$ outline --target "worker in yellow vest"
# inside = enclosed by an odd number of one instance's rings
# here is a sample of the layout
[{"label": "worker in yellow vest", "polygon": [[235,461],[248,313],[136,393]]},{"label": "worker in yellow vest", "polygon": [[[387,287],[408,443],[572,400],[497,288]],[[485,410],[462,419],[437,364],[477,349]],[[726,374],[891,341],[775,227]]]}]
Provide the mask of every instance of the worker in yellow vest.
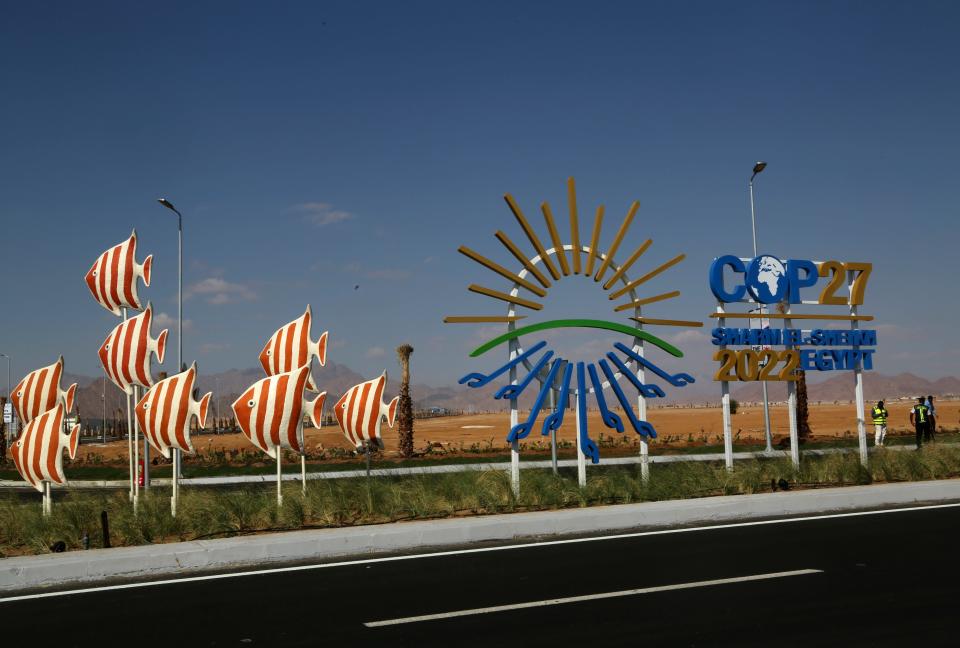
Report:
[{"label": "worker in yellow vest", "polygon": [[918,404],[912,408],[909,415],[911,423],[915,426],[916,438],[916,447],[918,450],[921,448],[924,435],[926,434],[929,423],[929,418],[928,409],[925,403],[925,399],[922,395],[918,400]]},{"label": "worker in yellow vest", "polygon": [[873,423],[875,427],[875,447],[883,447],[887,429],[888,411],[885,409],[883,401],[878,401],[876,405],[872,410]]}]

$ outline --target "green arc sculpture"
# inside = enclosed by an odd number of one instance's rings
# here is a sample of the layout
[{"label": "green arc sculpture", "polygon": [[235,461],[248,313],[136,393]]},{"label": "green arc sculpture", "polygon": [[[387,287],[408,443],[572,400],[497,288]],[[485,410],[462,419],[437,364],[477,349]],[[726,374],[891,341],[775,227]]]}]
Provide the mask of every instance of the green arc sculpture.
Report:
[{"label": "green arc sculpture", "polygon": [[470,354],[471,357],[477,357],[509,340],[534,332],[558,328],[589,328],[610,330],[648,341],[668,353],[678,358],[683,357],[683,352],[664,340],[644,331],[622,324],[610,321],[590,319],[560,319],[542,322],[518,328],[512,331],[497,337],[474,349]]}]

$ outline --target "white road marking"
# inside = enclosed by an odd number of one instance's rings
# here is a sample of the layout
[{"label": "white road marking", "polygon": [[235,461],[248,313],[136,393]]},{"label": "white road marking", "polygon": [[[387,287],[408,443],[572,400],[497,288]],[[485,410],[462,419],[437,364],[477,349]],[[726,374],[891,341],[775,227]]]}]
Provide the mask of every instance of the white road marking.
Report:
[{"label": "white road marking", "polygon": [[489,425],[465,425],[460,427],[463,429],[483,429],[492,428],[495,426]]},{"label": "white road marking", "polygon": [[559,598],[512,604],[463,610],[441,613],[367,622],[363,625],[372,628],[397,625],[517,610],[631,596],[661,592],[696,588],[781,578],[819,573],[824,571],[812,568],[792,571],[778,572],[731,578],[700,581],[588,595]]},{"label": "white road marking", "polygon": [[960,507],[960,503],[946,504],[809,516],[714,525],[627,533],[611,535],[563,539],[538,542],[444,551],[419,554],[410,554],[327,563],[271,568],[256,570],[149,581],[23,595],[0,598],[0,603],[93,593],[99,592],[243,577],[361,565],[501,551],[527,549],[539,547],[644,537],[680,533],[689,533],[747,527],[875,515]]}]

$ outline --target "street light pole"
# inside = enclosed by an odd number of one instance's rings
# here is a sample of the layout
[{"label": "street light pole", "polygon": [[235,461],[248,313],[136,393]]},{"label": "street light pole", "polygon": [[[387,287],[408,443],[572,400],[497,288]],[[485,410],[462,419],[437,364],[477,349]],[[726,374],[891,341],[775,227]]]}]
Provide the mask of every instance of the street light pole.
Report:
[{"label": "street light pole", "polygon": [[[759,161],[754,165],[752,174],[749,183],[749,187],[753,248],[754,257],[758,255],[756,228],[755,210],[753,185],[755,177],[766,168],[767,162]],[[767,382],[761,380],[762,388],[766,449],[767,453],[772,451],[772,440],[769,405]],[[762,319],[763,311],[763,307],[761,304],[759,308],[760,318],[760,325],[762,329],[763,323]]]},{"label": "street light pole", "polygon": [[[178,216],[178,368],[176,373],[183,371],[182,350],[182,260],[183,256],[182,215],[167,199],[163,198],[157,200],[163,206],[172,211]],[[175,517],[178,497],[181,458],[181,453],[179,449],[174,449],[173,458],[173,467],[171,509]]]}]

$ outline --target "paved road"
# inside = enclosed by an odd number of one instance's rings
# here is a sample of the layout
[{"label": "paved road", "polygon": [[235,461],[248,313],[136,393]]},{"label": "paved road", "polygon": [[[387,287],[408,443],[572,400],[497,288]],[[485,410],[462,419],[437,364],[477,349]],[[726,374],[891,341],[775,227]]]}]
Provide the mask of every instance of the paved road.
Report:
[{"label": "paved road", "polygon": [[[335,646],[372,645],[391,646],[550,646],[665,645],[692,646],[957,645],[960,641],[960,564],[957,559],[960,536],[960,506],[654,533],[345,564],[16,601],[0,600],[0,617],[5,637],[44,637],[32,645],[71,646]],[[415,621],[409,618],[455,612],[460,616]],[[568,597],[581,598],[554,605],[544,601]],[[496,605],[511,608],[481,612]]]}]

